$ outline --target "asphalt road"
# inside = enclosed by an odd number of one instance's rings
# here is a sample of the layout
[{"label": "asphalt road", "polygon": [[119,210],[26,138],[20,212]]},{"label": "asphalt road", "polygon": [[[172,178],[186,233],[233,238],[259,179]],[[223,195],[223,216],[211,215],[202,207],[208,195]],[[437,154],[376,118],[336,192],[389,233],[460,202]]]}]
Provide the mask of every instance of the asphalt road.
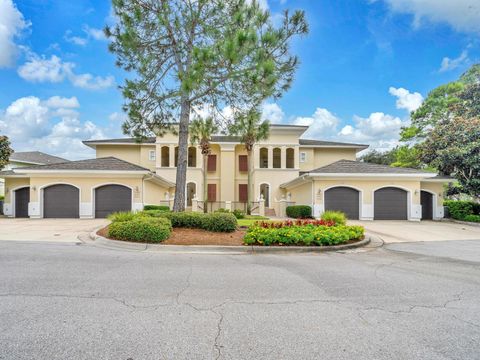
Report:
[{"label": "asphalt road", "polygon": [[346,252],[304,255],[214,255],[146,253],[96,248],[88,245],[13,242],[0,242],[0,359],[315,359],[480,359],[480,239],[453,243],[395,244],[379,249],[359,249]]}]

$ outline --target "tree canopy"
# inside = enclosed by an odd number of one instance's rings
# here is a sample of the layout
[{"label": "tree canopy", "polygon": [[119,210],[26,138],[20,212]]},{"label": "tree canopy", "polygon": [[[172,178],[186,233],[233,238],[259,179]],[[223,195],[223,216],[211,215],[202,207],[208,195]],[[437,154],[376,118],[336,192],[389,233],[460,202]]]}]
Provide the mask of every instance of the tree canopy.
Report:
[{"label": "tree canopy", "polygon": [[13,153],[14,152],[12,148],[10,146],[10,142],[7,136],[0,136],[0,170],[5,166],[8,164],[10,157]]},{"label": "tree canopy", "polygon": [[218,109],[227,105],[233,108],[244,108],[253,97],[258,102],[269,97],[278,97],[290,87],[298,62],[298,58],[290,53],[289,46],[293,37],[309,32],[303,11],[285,12],[279,26],[273,25],[269,12],[261,9],[256,1],[233,0],[113,0],[113,8],[119,22],[113,27],[104,30],[111,39],[110,50],[117,55],[117,65],[134,74],[125,81],[122,91],[126,101],[124,109],[129,115],[123,127],[125,132],[139,138],[153,133],[159,135],[171,129],[173,125],[178,123],[179,147],[174,210],[179,211],[184,209],[189,124],[191,113],[204,104],[209,104]]}]

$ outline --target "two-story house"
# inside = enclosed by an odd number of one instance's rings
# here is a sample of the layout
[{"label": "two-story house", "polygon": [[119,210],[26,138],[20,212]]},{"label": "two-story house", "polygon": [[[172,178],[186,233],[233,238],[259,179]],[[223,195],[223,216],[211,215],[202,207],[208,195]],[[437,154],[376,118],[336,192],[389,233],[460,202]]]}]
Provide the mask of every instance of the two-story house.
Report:
[{"label": "two-story house", "polygon": [[[253,153],[252,193],[255,205],[262,201],[268,214],[284,215],[286,205],[293,203],[311,205],[316,216],[329,209],[343,211],[352,219],[397,219],[402,220],[438,219],[443,217],[443,184],[449,180],[421,170],[400,168],[364,163],[356,161],[357,153],[369,145],[301,139],[308,127],[293,125],[272,125],[269,139],[256,144]],[[139,144],[133,139],[112,139],[83,141],[85,145],[97,150],[95,159],[16,169],[2,174],[6,180],[5,213],[10,216],[50,217],[103,217],[112,211],[125,210],[141,210],[145,204],[172,204],[175,188],[178,137],[170,133],[161,137],[152,137]],[[245,208],[248,194],[246,150],[237,137],[218,135],[213,137],[207,168],[203,169],[202,155],[196,145],[188,148],[188,160],[186,204],[188,210],[198,210],[195,206],[207,206],[209,210]],[[207,172],[208,199],[203,199],[203,171]],[[29,191],[28,202],[15,195],[20,191]]]}]

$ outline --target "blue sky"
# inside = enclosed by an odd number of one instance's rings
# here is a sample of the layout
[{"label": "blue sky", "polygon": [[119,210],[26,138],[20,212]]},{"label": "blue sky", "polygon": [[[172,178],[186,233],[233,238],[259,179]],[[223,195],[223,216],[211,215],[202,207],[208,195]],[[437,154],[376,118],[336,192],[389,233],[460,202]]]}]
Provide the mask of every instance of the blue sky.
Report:
[{"label": "blue sky", "polygon": [[[282,9],[305,9],[310,26],[309,35],[294,42],[291,50],[300,56],[301,64],[292,88],[278,103],[267,101],[264,105],[264,116],[275,122],[312,125],[305,137],[367,143],[383,150],[397,144],[399,128],[409,122],[409,111],[414,110],[432,88],[455,79],[472,64],[478,61],[480,53],[480,2],[474,0],[262,0],[261,4],[277,18]],[[110,1],[77,0],[73,1],[51,0],[0,0],[0,133],[10,136],[16,151],[39,150],[73,159],[93,156],[92,151],[81,144],[84,139],[122,136],[120,127],[124,116],[121,111],[122,98],[117,86],[125,79],[125,72],[115,67],[115,57],[107,51],[108,43],[100,30],[112,21]]]}]

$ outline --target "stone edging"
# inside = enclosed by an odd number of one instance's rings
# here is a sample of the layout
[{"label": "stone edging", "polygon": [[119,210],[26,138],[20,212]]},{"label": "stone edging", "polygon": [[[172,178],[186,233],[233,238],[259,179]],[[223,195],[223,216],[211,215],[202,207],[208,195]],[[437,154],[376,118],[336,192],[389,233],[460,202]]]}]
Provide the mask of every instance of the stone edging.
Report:
[{"label": "stone edging", "polygon": [[450,218],[446,219],[442,219],[442,222],[450,222],[464,225],[468,225],[478,227],[480,227],[480,223],[472,222],[463,221]]},{"label": "stone edging", "polygon": [[371,240],[371,234],[366,234],[365,239],[355,243],[350,244],[320,247],[294,246],[283,246],[285,247],[275,246],[271,247],[267,246],[228,246],[206,245],[199,246],[197,245],[170,245],[154,244],[138,243],[123,241],[113,240],[97,235],[98,229],[90,234],[90,238],[94,241],[96,246],[114,249],[119,249],[135,251],[144,251],[170,253],[193,253],[216,254],[244,254],[267,253],[316,253],[332,251],[338,251],[357,248],[369,244]]}]

